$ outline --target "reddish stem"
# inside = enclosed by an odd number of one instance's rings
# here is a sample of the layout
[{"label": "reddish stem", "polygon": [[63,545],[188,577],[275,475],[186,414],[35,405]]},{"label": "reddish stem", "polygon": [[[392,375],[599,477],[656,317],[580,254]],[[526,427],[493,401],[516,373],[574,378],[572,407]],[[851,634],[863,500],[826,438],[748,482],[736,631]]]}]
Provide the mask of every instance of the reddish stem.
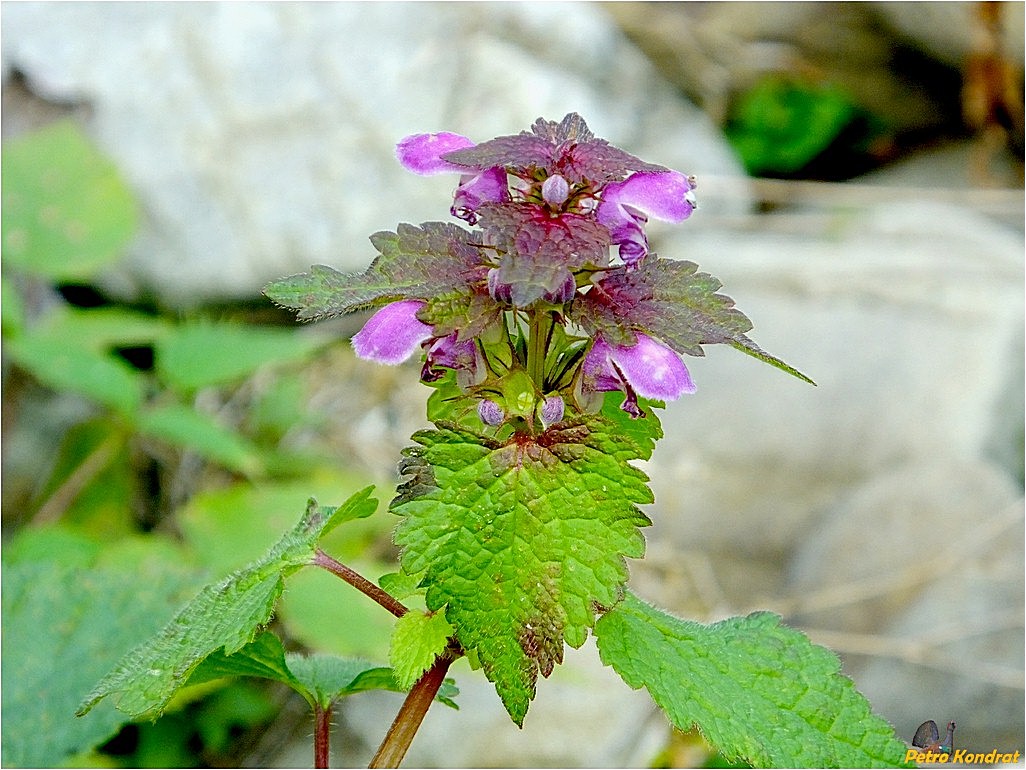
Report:
[{"label": "reddish stem", "polygon": [[314,768],[329,768],[329,749],[332,706],[323,707],[318,702],[314,709],[315,722],[314,743]]},{"label": "reddish stem", "polygon": [[359,590],[397,617],[401,617],[408,612],[408,608],[381,588],[355,571],[339,562],[318,548],[312,563],[327,570]]},{"label": "reddish stem", "polygon": [[398,768],[439,689],[454,658],[450,651],[437,656],[433,665],[417,682],[410,691],[377,752],[369,764],[369,768]]}]

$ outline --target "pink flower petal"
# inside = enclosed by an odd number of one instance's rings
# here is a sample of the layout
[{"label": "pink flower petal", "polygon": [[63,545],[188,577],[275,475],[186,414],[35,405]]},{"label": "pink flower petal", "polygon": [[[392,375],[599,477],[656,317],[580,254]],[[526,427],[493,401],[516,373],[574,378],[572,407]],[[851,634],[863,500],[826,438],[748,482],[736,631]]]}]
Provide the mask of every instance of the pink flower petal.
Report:
[{"label": "pink flower petal", "polygon": [[684,363],[676,352],[646,335],[637,333],[637,345],[629,347],[609,344],[600,337],[596,338],[583,364],[583,373],[591,388],[596,391],[628,390],[627,386],[643,397],[664,400],[674,400],[686,393],[694,393],[696,388]]},{"label": "pink flower petal", "polygon": [[614,346],[610,357],[639,395],[648,398],[664,400],[674,400],[686,393],[694,393],[696,388],[684,363],[676,352],[644,334],[637,334],[638,342],[634,347]]},{"label": "pink flower petal", "polygon": [[502,202],[510,199],[506,170],[501,167],[493,167],[472,176],[464,175],[454,194],[454,202],[450,212],[455,216],[465,220],[474,225],[477,219],[476,211],[483,204],[489,202]]},{"label": "pink flower petal", "polygon": [[404,300],[391,303],[378,310],[352,339],[354,349],[358,356],[364,359],[391,365],[399,364],[406,360],[420,347],[421,343],[432,337],[432,327],[418,320],[415,314],[427,303],[417,300]]},{"label": "pink flower petal", "polygon": [[672,222],[679,222],[689,217],[694,208],[693,197],[689,194],[693,187],[688,177],[675,171],[662,172],[641,172],[633,174],[623,181],[610,184],[603,188],[597,218],[605,225],[605,219],[616,222],[622,219],[625,212],[616,210],[624,206],[637,210],[646,216]]},{"label": "pink flower petal", "polygon": [[475,146],[473,141],[461,135],[446,132],[431,134],[417,134],[406,137],[397,144],[396,151],[397,158],[406,169],[421,175],[435,175],[445,173],[468,173],[468,168],[442,160],[440,156],[446,153]]}]

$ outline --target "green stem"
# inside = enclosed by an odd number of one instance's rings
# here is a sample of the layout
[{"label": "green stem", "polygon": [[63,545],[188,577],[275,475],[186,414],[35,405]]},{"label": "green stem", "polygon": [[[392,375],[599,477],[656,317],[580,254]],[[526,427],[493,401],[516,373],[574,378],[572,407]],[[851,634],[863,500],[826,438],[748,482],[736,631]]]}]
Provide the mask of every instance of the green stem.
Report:
[{"label": "green stem", "polygon": [[533,311],[530,323],[527,368],[528,374],[540,392],[544,392],[544,371],[547,349],[554,322],[553,314],[549,312]]}]

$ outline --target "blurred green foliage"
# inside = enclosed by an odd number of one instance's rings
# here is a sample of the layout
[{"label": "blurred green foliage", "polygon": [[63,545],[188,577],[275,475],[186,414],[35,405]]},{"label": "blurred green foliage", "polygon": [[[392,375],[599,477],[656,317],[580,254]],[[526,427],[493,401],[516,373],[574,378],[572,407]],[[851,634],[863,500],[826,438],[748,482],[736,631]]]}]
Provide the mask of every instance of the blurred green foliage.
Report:
[{"label": "blurred green foliage", "polygon": [[[226,318],[189,317],[114,304],[82,309],[64,300],[60,291],[65,285],[89,285],[125,253],[134,232],[140,208],[117,171],[72,122],[61,122],[4,143],[2,154],[2,318],[5,440],[12,424],[21,435],[58,426],[59,434],[32,442],[20,479],[5,469],[2,694],[5,765],[184,766],[212,762],[231,764],[239,732],[259,728],[275,716],[282,692],[241,680],[189,687],[159,723],[124,726],[129,719],[105,702],[81,719],[73,716],[77,704],[128,650],[161,627],[199,586],[224,575],[262,553],[301,513],[311,492],[330,502],[340,502],[369,481],[346,470],[326,448],[291,449],[281,440],[295,425],[317,423],[307,408],[307,386],[296,369],[339,341],[316,330],[247,325]],[[313,580],[291,592],[277,622],[289,642],[326,652],[386,659],[390,626],[387,615],[326,574],[330,588]],[[331,551],[351,557],[387,539],[388,520],[375,516],[328,541]],[[226,408],[235,394],[257,375],[271,382],[244,408]],[[362,564],[373,575],[387,570],[368,556]]]},{"label": "blurred green foliage", "polygon": [[846,91],[833,85],[819,85],[772,73],[760,79],[738,98],[726,127],[726,135],[750,175],[774,177],[842,178],[852,173],[860,164],[859,158],[872,154],[874,144],[886,136],[882,125],[858,105]]}]

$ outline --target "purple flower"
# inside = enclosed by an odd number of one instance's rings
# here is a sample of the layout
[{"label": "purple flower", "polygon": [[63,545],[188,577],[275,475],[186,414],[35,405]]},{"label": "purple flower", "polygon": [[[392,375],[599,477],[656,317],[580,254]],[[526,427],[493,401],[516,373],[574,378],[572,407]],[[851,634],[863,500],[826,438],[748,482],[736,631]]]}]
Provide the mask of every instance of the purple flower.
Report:
[{"label": "purple flower", "polygon": [[420,348],[426,348],[426,359],[421,372],[421,379],[426,382],[436,381],[444,375],[443,368],[456,370],[462,385],[474,383],[483,372],[480,366],[478,349],[473,339],[458,341],[458,332],[444,337],[435,337],[432,326],[419,321],[416,315],[427,303],[420,300],[402,300],[386,305],[375,313],[351,340],[358,357],[394,366],[405,361]]},{"label": "purple flower", "polygon": [[483,203],[508,201],[510,197],[506,171],[501,167],[493,167],[474,175],[463,174],[454,195],[454,203],[449,212],[454,216],[464,220],[473,226],[477,221],[477,210]]},{"label": "purple flower", "polygon": [[694,179],[674,171],[660,172],[641,172],[633,174],[623,181],[606,185],[601,192],[601,201],[596,212],[596,219],[609,230],[612,244],[619,245],[620,256],[627,265],[633,266],[648,253],[648,243],[643,227],[649,217],[672,222],[680,222],[689,217],[696,205],[693,190],[695,186]]},{"label": "purple flower", "polygon": [[475,146],[473,141],[461,135],[447,132],[432,134],[417,134],[406,137],[398,143],[396,150],[397,158],[404,167],[420,175],[434,175],[446,173],[461,173],[460,182],[454,194],[454,202],[450,212],[472,225],[477,223],[477,209],[485,202],[503,202],[510,199],[506,170],[502,167],[487,168],[476,173],[468,173],[467,167],[443,160],[441,156],[447,153]]},{"label": "purple flower", "polygon": [[636,418],[644,415],[637,403],[637,396],[662,400],[675,400],[685,393],[694,393],[696,388],[685,365],[676,352],[644,334],[636,333],[637,343],[632,346],[613,345],[606,342],[601,336],[597,336],[582,365],[582,382],[585,390],[601,392],[608,391],[623,391],[627,397],[620,407]]},{"label": "purple flower", "polygon": [[358,356],[365,359],[391,365],[396,365],[408,359],[424,342],[432,337],[432,327],[416,318],[416,314],[427,303],[417,300],[404,300],[391,303],[378,310],[352,338],[352,344]]},{"label": "purple flower", "polygon": [[461,386],[469,385],[476,381],[480,370],[479,352],[474,339],[459,341],[457,332],[448,336],[436,338],[428,347],[426,359],[421,372],[421,379],[425,382],[434,382],[444,376],[443,368],[453,369],[458,372]]}]

